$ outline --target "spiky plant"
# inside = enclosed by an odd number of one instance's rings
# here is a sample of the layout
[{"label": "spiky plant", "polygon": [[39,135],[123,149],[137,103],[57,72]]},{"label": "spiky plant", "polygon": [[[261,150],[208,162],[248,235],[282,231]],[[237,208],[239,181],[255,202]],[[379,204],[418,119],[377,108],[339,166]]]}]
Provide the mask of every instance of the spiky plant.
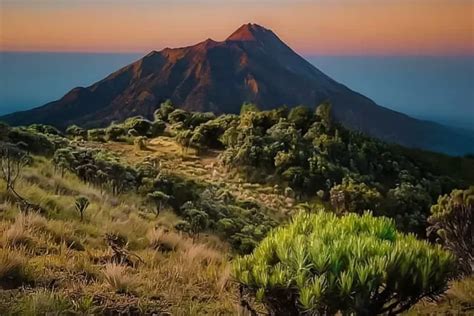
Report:
[{"label": "spiky plant", "polygon": [[84,217],[85,210],[86,210],[90,203],[88,199],[86,197],[80,196],[82,197],[78,197],[75,202],[75,207],[77,211],[78,211],[80,215],[81,221],[83,221]]},{"label": "spiky plant", "polygon": [[383,217],[373,217],[369,212],[362,215],[350,214],[340,218],[333,214],[321,211],[313,214],[300,213],[288,226],[277,228],[249,255],[236,259],[233,265],[233,275],[248,292],[252,293],[267,306],[270,311],[278,315],[318,314],[353,313],[358,315],[395,314],[405,311],[422,298],[428,297],[434,299],[444,292],[455,265],[455,259],[452,254],[437,246],[433,246],[424,241],[416,239],[414,235],[406,235],[398,232],[393,221]]}]

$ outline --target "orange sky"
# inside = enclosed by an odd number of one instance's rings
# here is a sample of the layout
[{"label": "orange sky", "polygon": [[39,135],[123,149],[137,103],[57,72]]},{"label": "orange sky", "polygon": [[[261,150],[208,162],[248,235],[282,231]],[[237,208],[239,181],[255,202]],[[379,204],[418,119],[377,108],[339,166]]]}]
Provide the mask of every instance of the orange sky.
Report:
[{"label": "orange sky", "polygon": [[210,37],[216,40],[222,40],[243,23],[254,22],[271,29],[298,52],[306,54],[335,54],[474,55],[474,1],[470,0],[316,0],[312,1],[274,0],[253,1],[217,0],[192,1],[188,0],[114,0],[0,0],[0,51],[80,51],[103,52],[144,52],[170,47],[190,45]]}]

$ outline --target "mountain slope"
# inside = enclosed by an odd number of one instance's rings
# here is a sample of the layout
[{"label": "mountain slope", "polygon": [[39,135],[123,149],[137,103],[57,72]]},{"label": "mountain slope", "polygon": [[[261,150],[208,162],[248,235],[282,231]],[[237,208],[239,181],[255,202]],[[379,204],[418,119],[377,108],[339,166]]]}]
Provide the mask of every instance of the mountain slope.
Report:
[{"label": "mountain slope", "polygon": [[134,115],[150,117],[159,104],[167,99],[187,110],[237,113],[242,103],[248,101],[256,103],[264,110],[282,105],[293,106],[303,104],[314,107],[321,102],[328,99],[332,102],[335,118],[348,127],[359,130],[387,141],[409,146],[457,154],[462,154],[474,151],[474,137],[434,123],[417,120],[405,115],[379,106],[369,99],[334,81],[301,57],[279,39],[273,32],[255,24],[247,24],[242,26],[224,41],[218,42],[209,39],[193,46],[152,52],[141,59],[121,69],[89,87],[73,89],[61,99],[32,110],[10,114],[0,119],[15,126],[33,123],[46,123],[62,128],[75,123],[87,127],[104,126],[115,120],[121,120]]}]

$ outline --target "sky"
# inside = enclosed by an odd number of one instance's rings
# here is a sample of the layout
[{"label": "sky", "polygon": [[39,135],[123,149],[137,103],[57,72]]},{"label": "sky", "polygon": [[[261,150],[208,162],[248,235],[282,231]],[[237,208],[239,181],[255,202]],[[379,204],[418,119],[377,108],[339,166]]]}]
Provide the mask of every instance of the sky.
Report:
[{"label": "sky", "polygon": [[447,56],[474,55],[474,0],[315,0],[311,1],[285,0],[225,0],[209,0],[199,1],[177,0],[0,0],[0,51],[110,52],[146,52],[165,48],[190,45],[208,38],[223,40],[242,24],[250,22],[257,23],[271,29],[299,53],[306,55],[417,55]]}]

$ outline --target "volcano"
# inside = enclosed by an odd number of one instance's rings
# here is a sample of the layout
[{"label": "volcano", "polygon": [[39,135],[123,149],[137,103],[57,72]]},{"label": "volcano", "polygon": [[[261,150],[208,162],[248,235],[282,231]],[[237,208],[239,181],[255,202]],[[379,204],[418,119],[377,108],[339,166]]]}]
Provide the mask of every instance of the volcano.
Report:
[{"label": "volcano", "polygon": [[25,125],[33,123],[49,124],[62,129],[73,124],[85,127],[104,127],[114,121],[121,121],[131,116],[140,115],[150,118],[161,102],[170,99],[177,107],[192,111],[211,111],[217,113],[238,113],[243,102],[253,102],[263,109],[270,109],[284,105],[290,106],[304,105],[314,107],[326,100],[331,101],[334,118],[348,128],[360,131],[383,140],[408,146],[456,154],[462,154],[474,151],[474,136],[431,122],[418,120],[401,113],[380,106],[368,98],[335,81],[308,62],[289,47],[270,30],[255,24],[244,24],[222,42],[209,39],[192,46],[154,51],[137,61],[115,72],[91,86],[74,88],[60,99],[31,110],[10,114],[0,118],[11,125]]}]

